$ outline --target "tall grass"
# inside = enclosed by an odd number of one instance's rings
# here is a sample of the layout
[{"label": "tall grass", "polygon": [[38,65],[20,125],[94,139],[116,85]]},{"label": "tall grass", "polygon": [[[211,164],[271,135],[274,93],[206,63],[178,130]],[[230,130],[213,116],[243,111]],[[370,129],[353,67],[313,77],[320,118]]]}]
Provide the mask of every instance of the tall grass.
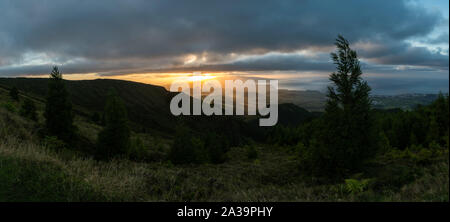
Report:
[{"label": "tall grass", "polygon": [[[425,167],[413,182],[404,184],[398,189],[365,189],[361,192],[351,193],[346,189],[344,181],[340,184],[317,184],[310,178],[303,177],[299,172],[297,162],[289,153],[275,147],[252,145],[258,155],[253,159],[247,158],[248,147],[235,147],[228,153],[230,161],[216,165],[187,165],[175,166],[167,162],[155,162],[143,163],[122,159],[116,159],[107,162],[97,161],[89,157],[78,155],[69,148],[54,149],[36,136],[39,126],[3,108],[0,108],[0,201],[448,201],[449,187],[448,166],[448,158]],[[91,124],[79,123],[85,128],[89,128]],[[92,130],[83,130],[83,132],[95,132],[96,128]]]}]

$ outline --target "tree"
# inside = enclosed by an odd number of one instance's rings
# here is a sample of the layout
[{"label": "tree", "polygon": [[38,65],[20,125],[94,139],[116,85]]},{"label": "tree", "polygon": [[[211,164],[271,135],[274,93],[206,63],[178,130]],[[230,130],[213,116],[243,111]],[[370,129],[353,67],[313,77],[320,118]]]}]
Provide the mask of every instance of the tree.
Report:
[{"label": "tree", "polygon": [[128,122],[127,111],[125,106],[123,102],[117,95],[114,91],[110,91],[107,102],[105,108],[104,114],[105,120],[105,126],[98,136],[96,156],[99,159],[110,159],[117,156],[126,155],[128,151],[130,144],[130,130],[128,126]]},{"label": "tree", "polygon": [[201,144],[199,140],[194,140],[194,137],[189,130],[189,129],[182,125],[177,127],[175,135],[175,139],[170,150],[168,157],[171,162],[175,164],[180,164],[199,163],[200,159],[198,155],[198,151],[203,148],[204,144]]},{"label": "tree", "polygon": [[[439,144],[444,145],[445,141],[446,133],[449,129],[449,101],[448,94],[446,98],[441,92],[440,92],[437,99],[431,104],[432,113],[430,123],[430,131],[432,131],[436,133],[436,137],[435,141],[441,143]],[[432,136],[430,137],[434,139]]]},{"label": "tree", "polygon": [[9,94],[12,99],[16,101],[19,101],[19,92],[16,86],[15,86],[11,88]]},{"label": "tree", "polygon": [[219,164],[225,162],[226,158],[226,152],[228,151],[226,139],[221,135],[217,135],[217,134],[213,132],[209,132],[206,136],[205,141],[205,149],[208,154],[208,158],[209,162],[215,164]]},{"label": "tree", "polygon": [[62,140],[66,142],[71,142],[73,138],[74,134],[75,128],[73,124],[73,118],[72,105],[69,99],[69,95],[65,87],[64,81],[58,67],[54,66],[50,76],[48,87],[48,94],[47,94],[45,111],[44,115],[46,119],[46,127],[49,134],[53,135]]},{"label": "tree", "polygon": [[345,38],[339,35],[336,41],[337,53],[331,53],[332,59],[337,68],[337,72],[333,72],[329,78],[334,84],[328,87],[327,100],[324,117],[321,124],[320,130],[316,131],[315,139],[311,142],[312,146],[309,151],[312,158],[311,163],[318,167],[312,171],[320,171],[321,174],[325,173],[329,176],[343,176],[346,172],[358,169],[365,160],[375,154],[376,148],[375,134],[371,114],[371,101],[369,98],[370,88],[367,83],[361,77],[362,73],[359,60],[355,51],[350,48],[349,43]]},{"label": "tree", "polygon": [[23,116],[35,121],[37,120],[37,115],[35,103],[30,99],[28,98],[27,97],[21,107],[20,114]]}]

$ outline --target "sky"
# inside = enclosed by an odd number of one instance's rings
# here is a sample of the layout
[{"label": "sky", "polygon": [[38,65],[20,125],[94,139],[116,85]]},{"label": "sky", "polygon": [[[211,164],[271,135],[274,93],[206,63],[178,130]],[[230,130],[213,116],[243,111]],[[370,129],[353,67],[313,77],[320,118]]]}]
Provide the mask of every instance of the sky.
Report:
[{"label": "sky", "polygon": [[324,90],[329,83],[328,76],[335,69],[329,54],[335,50],[333,43],[339,33],[348,39],[360,58],[364,77],[372,87],[374,94],[427,93],[448,92],[449,68],[449,8],[447,0],[416,0],[400,1],[384,0],[304,1],[292,0],[270,1],[258,0],[244,1],[188,0],[184,1],[168,0],[131,0],[127,1],[111,0],[46,0],[38,1],[16,0],[0,0],[0,77],[38,77],[47,76],[53,65],[59,66],[66,79],[116,78],[166,86],[172,80],[196,73],[209,76],[261,78],[278,79],[281,88],[301,90]]}]

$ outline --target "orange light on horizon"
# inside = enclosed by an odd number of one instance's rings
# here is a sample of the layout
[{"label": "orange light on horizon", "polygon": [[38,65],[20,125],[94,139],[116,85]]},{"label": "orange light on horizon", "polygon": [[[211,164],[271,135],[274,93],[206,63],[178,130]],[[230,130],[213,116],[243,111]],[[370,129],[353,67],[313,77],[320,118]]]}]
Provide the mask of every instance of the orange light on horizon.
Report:
[{"label": "orange light on horizon", "polygon": [[217,78],[217,76],[209,74],[203,74],[201,75],[197,75],[189,76],[187,79],[187,81],[192,81],[190,82],[197,81],[201,81],[211,79]]},{"label": "orange light on horizon", "polygon": [[[216,79],[222,84],[224,84],[225,80],[231,80],[240,79],[244,80],[248,78],[262,78],[266,77],[272,78],[277,77],[281,78],[281,74],[269,75],[261,75],[244,73],[226,72],[209,72],[205,73],[197,72],[181,72],[179,73],[134,73],[108,76],[97,73],[89,73],[83,74],[79,73],[73,74],[63,74],[63,78],[67,80],[82,80],[105,79],[113,79],[130,81],[143,83],[148,84],[161,86],[169,90],[171,84],[176,81],[181,81],[186,82],[190,85],[197,80],[202,82],[206,80]],[[48,78],[47,74],[43,75],[26,75],[23,77],[32,78]]]}]

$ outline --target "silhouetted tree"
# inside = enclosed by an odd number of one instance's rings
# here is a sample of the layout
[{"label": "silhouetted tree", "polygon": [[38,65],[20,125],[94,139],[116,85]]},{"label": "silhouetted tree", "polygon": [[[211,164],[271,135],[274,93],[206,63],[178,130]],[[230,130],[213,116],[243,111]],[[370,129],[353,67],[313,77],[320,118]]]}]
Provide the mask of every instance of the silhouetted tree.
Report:
[{"label": "silhouetted tree", "polygon": [[71,142],[73,138],[75,129],[73,123],[72,103],[69,100],[69,95],[65,87],[64,81],[58,67],[55,66],[50,74],[50,78],[48,86],[48,92],[46,102],[45,112],[44,115],[46,119],[46,127],[49,134],[56,136],[60,139],[66,142]]},{"label": "silhouetted tree", "polygon": [[20,114],[23,116],[35,121],[37,120],[37,115],[35,103],[31,100],[32,99],[27,98],[24,101],[24,102],[21,107]]},{"label": "silhouetted tree", "polygon": [[123,102],[117,95],[114,91],[110,91],[107,102],[105,108],[104,114],[105,122],[105,126],[103,130],[99,133],[98,138],[98,145],[96,153],[96,157],[100,159],[110,159],[117,156],[126,155],[128,151],[130,144],[130,130],[128,126],[128,122],[127,111],[125,106]]},{"label": "silhouetted tree", "polygon": [[227,142],[224,138],[224,137],[215,133],[211,132],[210,132],[206,134],[205,144],[205,148],[208,154],[208,161],[214,164],[217,164],[225,162],[226,158],[226,152],[228,151],[228,147]]},{"label": "silhouetted tree", "polygon": [[317,166],[313,171],[317,171],[322,174],[326,173],[330,176],[339,176],[356,169],[368,158],[375,154],[376,143],[374,139],[375,134],[371,114],[371,101],[369,98],[370,88],[366,82],[362,80],[361,75],[362,73],[356,52],[350,48],[348,41],[339,35],[336,41],[337,53],[330,53],[335,65],[338,70],[330,75],[330,79],[334,85],[328,87],[327,100],[324,117],[321,122],[321,129],[316,131],[315,137],[311,142],[309,152],[311,164]]},{"label": "silhouetted tree", "polygon": [[19,92],[16,86],[15,86],[11,88],[9,92],[10,97],[14,100],[17,101],[19,101]]},{"label": "silhouetted tree", "polygon": [[181,164],[192,163],[196,162],[197,159],[195,150],[192,143],[192,136],[190,132],[186,127],[182,126],[178,126],[176,130],[175,137],[175,139],[170,150],[168,157],[171,162],[175,164]]},{"label": "silhouetted tree", "polygon": [[446,135],[448,134],[449,126],[449,101],[448,94],[446,98],[441,92],[440,92],[437,99],[433,102],[431,106],[432,110],[432,114],[436,123],[438,131],[438,134],[439,138],[435,141],[442,144],[445,140]]}]

